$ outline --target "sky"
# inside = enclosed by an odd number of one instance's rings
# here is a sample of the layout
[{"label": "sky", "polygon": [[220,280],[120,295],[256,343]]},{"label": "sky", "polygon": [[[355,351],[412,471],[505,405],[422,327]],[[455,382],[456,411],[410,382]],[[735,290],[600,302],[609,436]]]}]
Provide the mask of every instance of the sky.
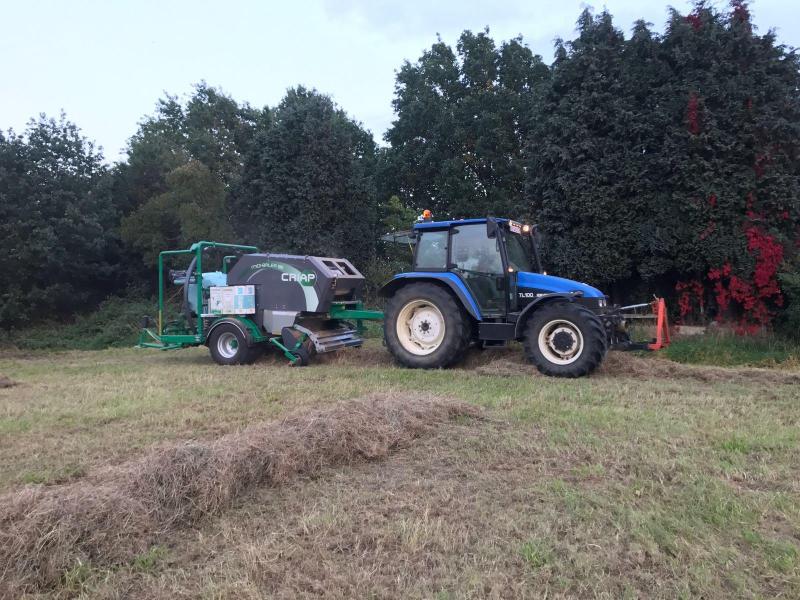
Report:
[{"label": "sky", "polygon": [[[301,84],[330,95],[352,117],[364,124],[379,142],[394,118],[392,107],[395,73],[405,60],[415,61],[436,39],[437,34],[453,46],[463,29],[480,30],[487,26],[496,42],[521,35],[525,43],[550,64],[555,38],[572,39],[577,18],[584,7],[612,12],[616,26],[628,34],[635,20],[642,18],[663,31],[669,0],[609,0],[605,2],[524,0],[319,0],[274,2],[266,0],[0,0],[0,130],[23,130],[28,120],[42,112],[55,117],[62,111],[82,129],[84,135],[103,147],[107,161],[124,160],[124,148],[143,117],[153,113],[157,99],[168,93],[186,97],[201,79],[237,99],[257,107],[277,105],[289,87]],[[800,48],[800,13],[795,0],[756,0],[750,4],[754,22],[760,34],[775,28],[780,43]],[[685,13],[689,6],[686,0],[674,0],[671,5]]]}]

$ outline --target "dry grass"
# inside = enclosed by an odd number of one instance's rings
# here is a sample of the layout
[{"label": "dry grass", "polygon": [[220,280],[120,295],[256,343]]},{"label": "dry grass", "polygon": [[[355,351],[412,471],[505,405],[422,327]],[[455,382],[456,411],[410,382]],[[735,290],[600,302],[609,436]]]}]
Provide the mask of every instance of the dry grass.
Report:
[{"label": "dry grass", "polygon": [[[163,354],[125,350],[0,356],[0,370],[22,385],[0,391],[0,487],[8,496],[77,488],[95,490],[112,482],[105,473],[120,473],[152,456],[163,456],[167,466],[152,464],[140,487],[171,490],[163,496],[191,498],[181,511],[153,512],[153,531],[169,531],[146,538],[126,537],[127,554],[92,556],[78,549],[41,597],[141,598],[386,597],[437,598],[681,597],[726,598],[800,597],[800,410],[797,369],[725,369],[677,365],[659,358],[612,353],[596,375],[574,381],[541,377],[516,350],[472,352],[459,368],[442,371],[415,371],[395,367],[378,341],[360,350],[340,354],[307,369],[289,369],[281,358],[267,358],[248,368],[213,367],[204,349]],[[485,407],[492,418],[475,425],[455,419],[408,443],[382,461],[348,460],[284,478],[280,486],[251,484],[231,494],[227,474],[214,471],[243,469],[235,480],[247,480],[249,471],[237,466],[240,447],[228,458],[211,459],[207,449],[255,423],[278,420],[299,410],[324,410],[372,392],[399,398],[426,396],[452,398]],[[63,511],[91,510],[102,525],[108,505],[78,499]],[[173,477],[170,465],[183,465],[191,482]],[[123,503],[142,498],[130,492],[111,507],[130,512]]]},{"label": "dry grass", "polygon": [[[656,357],[647,358],[620,352],[610,352],[592,377],[631,378],[649,380],[662,378],[666,380],[691,380],[708,383],[718,382],[737,383],[749,385],[758,383],[784,385],[800,384],[800,372],[770,368],[730,368],[687,365]],[[506,377],[528,376],[537,377],[541,376],[535,366],[527,362],[521,351],[507,350],[474,353],[459,367],[463,369],[473,369],[479,374]]]},{"label": "dry grass", "polygon": [[138,460],[101,470],[76,483],[50,487],[32,486],[0,498],[0,580],[9,593],[62,584],[64,573],[77,563],[105,566],[132,560],[166,533],[220,511],[247,490],[261,484],[280,485],[292,476],[317,474],[326,466],[383,458],[392,450],[406,445],[435,426],[459,416],[478,416],[477,408],[463,403],[439,398],[412,396],[377,396],[341,404],[329,409],[306,412],[230,434],[210,443],[186,443],[154,450]]},{"label": "dry grass", "polygon": [[635,377],[645,379],[662,378],[672,380],[681,380],[686,379],[709,383],[718,382],[736,383],[745,385],[762,384],[793,385],[800,384],[800,372],[765,368],[730,368],[687,365],[659,358],[642,358],[611,352],[596,373],[600,376],[623,377]]}]

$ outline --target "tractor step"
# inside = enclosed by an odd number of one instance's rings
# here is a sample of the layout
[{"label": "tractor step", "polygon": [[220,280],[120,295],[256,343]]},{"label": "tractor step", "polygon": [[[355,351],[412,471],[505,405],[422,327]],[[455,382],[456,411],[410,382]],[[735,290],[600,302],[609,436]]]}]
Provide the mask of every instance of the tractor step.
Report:
[{"label": "tractor step", "polygon": [[363,340],[356,329],[344,322],[337,321],[305,322],[301,324],[295,324],[294,329],[306,334],[313,344],[317,353],[326,353],[347,347],[358,347],[363,344]]}]

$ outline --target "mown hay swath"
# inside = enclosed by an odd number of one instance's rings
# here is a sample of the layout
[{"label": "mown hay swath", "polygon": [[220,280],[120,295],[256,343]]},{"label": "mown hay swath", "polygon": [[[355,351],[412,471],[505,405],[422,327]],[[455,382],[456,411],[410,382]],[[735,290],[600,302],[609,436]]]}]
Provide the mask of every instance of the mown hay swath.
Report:
[{"label": "mown hay swath", "polygon": [[224,509],[240,494],[257,485],[277,485],[291,476],[318,474],[322,468],[364,460],[376,460],[457,416],[478,416],[478,410],[468,404],[440,397],[387,395],[383,394],[338,404],[329,409],[297,413],[279,421],[253,426],[208,443],[190,442],[162,447],[137,460],[100,470],[74,483],[55,486],[31,486],[0,497],[0,596],[56,586],[66,572],[80,561],[98,566],[124,563],[144,551],[167,532]]}]

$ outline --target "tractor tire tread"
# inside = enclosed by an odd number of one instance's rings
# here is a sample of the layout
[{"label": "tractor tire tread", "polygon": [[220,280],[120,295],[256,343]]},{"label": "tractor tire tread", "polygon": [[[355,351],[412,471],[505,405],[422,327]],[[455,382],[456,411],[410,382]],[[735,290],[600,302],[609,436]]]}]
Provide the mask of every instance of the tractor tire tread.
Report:
[{"label": "tractor tire tread", "polygon": [[[607,353],[609,348],[607,336],[600,319],[590,310],[578,304],[567,302],[551,302],[534,312],[528,320],[525,327],[525,334],[523,342],[525,354],[529,361],[534,364],[541,373],[549,376],[571,378],[583,377],[591,373],[601,364]],[[546,360],[541,354],[538,348],[538,334],[540,326],[554,318],[563,317],[565,312],[572,313],[569,317],[576,320],[581,324],[584,341],[583,355],[574,363],[567,365],[557,365]]]},{"label": "tractor tire tread", "polygon": [[[402,287],[387,301],[384,322],[384,338],[386,346],[397,362],[407,367],[428,369],[443,368],[451,365],[462,358],[471,340],[472,334],[472,326],[468,316],[451,293],[434,283],[417,282],[408,284]],[[445,338],[437,350],[427,355],[415,355],[404,349],[398,338],[396,331],[396,321],[403,306],[414,299],[425,299],[436,305],[445,320]]]}]

